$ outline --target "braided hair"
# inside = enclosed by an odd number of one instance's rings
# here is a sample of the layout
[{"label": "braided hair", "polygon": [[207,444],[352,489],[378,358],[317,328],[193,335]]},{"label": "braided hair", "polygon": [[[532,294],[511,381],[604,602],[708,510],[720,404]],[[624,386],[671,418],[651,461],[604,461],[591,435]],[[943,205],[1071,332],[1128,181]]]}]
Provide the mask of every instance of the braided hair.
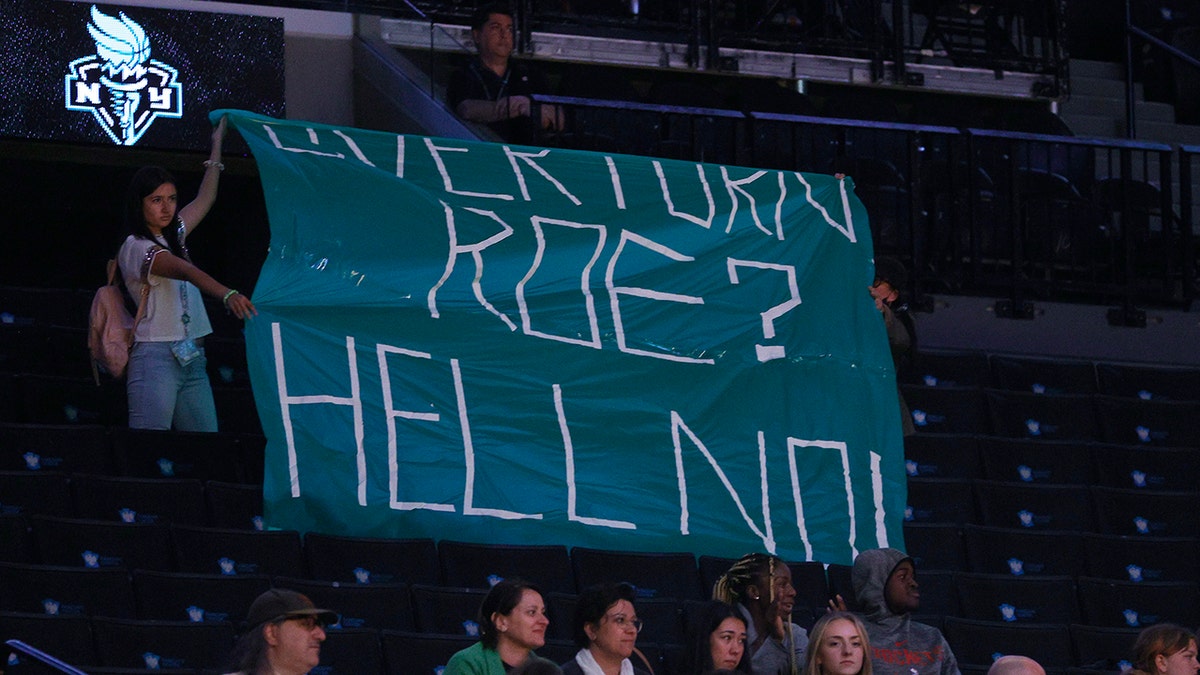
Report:
[{"label": "braided hair", "polygon": [[[768,606],[776,602],[773,579],[775,570],[787,564],[776,555],[756,552],[744,555],[733,564],[714,584],[712,595],[714,599],[723,601],[732,605],[748,605],[752,602],[762,602],[762,597],[756,598],[747,597],[748,586],[756,585],[767,590],[766,602]],[[789,649],[789,674],[798,675],[800,665],[796,661],[794,650]],[[785,621],[784,626],[788,642],[794,644],[792,621]]]}]

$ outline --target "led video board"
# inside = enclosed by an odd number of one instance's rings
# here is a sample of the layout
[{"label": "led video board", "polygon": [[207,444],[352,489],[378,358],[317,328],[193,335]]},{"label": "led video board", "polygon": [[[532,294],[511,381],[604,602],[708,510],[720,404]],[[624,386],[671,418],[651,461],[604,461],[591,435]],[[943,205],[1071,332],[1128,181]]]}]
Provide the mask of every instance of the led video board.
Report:
[{"label": "led video board", "polygon": [[236,108],[284,118],[284,26],[281,18],[159,9],[98,2],[73,2],[38,0],[6,0],[0,6],[0,58],[4,75],[0,80],[0,136],[32,139],[169,149],[207,149],[211,127],[206,115],[215,108]]}]

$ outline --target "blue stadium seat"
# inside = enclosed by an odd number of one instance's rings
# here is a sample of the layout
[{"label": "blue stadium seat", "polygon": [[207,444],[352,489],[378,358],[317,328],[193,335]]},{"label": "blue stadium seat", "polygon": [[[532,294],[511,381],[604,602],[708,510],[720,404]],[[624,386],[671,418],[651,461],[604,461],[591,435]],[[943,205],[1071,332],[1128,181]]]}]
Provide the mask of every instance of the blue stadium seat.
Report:
[{"label": "blue stadium seat", "polygon": [[917,433],[970,434],[990,434],[991,430],[982,391],[975,387],[930,387],[902,384],[900,390],[909,407]]},{"label": "blue stadium seat", "polygon": [[1096,486],[1091,489],[1097,513],[1097,532],[1106,534],[1144,536],[1181,537],[1200,537],[1200,519],[1195,518],[1195,509],[1200,500],[1200,491],[1172,491],[1129,488],[1111,488]]},{"label": "blue stadium seat", "polygon": [[1079,621],[1080,614],[1074,580],[1068,576],[1014,576],[1010,574],[988,574],[958,573],[953,576],[962,618],[1013,623],[1048,623],[1067,624]]},{"label": "blue stadium seat", "polygon": [[1097,626],[1139,628],[1162,622],[1171,622],[1186,626],[1196,625],[1200,620],[1200,592],[1195,581],[1183,582],[1139,582],[1079,577],[1077,581],[1083,618],[1087,624]]},{"label": "blue stadium seat", "polygon": [[135,618],[134,595],[129,572],[121,568],[90,569],[77,566],[72,567],[40,565],[0,563],[0,610],[66,616],[84,616],[99,615],[130,618]]},{"label": "blue stadium seat", "polygon": [[134,523],[179,523],[197,525],[205,525],[206,518],[202,483],[195,479],[140,478],[100,476],[75,473],[70,480],[78,517]]},{"label": "blue stadium seat", "polygon": [[960,664],[972,665],[985,668],[1000,656],[1012,654],[1029,656],[1048,669],[1070,667],[1074,661],[1071,649],[1069,627],[1065,624],[1048,624],[1014,623],[947,617],[944,623],[945,636],[951,645]]},{"label": "blue stadium seat", "polygon": [[1007,574],[1013,576],[1076,576],[1082,572],[1085,562],[1082,535],[1079,531],[1045,530],[1021,528],[968,525],[963,528],[963,540],[966,550],[967,565],[963,569],[976,573],[991,574]]},{"label": "blue stadium seat", "polygon": [[437,549],[433,539],[391,539],[341,536],[309,532],[304,537],[305,554],[311,578],[321,580],[348,583],[400,583],[436,585],[440,582]]},{"label": "blue stadium seat", "polygon": [[340,614],[336,629],[388,629],[406,631],[416,630],[416,626],[409,586],[403,583],[380,583],[362,584],[280,577],[274,577],[273,587],[293,589],[309,597],[316,606],[329,608]]},{"label": "blue stadium seat", "polygon": [[0,513],[0,561],[21,563],[32,562],[34,557],[34,547],[28,517],[20,513]]},{"label": "blue stadium seat", "polygon": [[242,467],[236,434],[221,432],[189,432],[118,428],[111,430],[114,458],[121,473],[126,476],[149,478],[189,478],[203,481],[246,482],[246,472]]},{"label": "blue stadium seat", "polygon": [[175,560],[171,542],[171,533],[166,525],[150,523],[126,523],[99,520],[33,516],[30,521],[40,563],[51,565],[98,567],[122,567],[126,569],[149,569],[167,571],[175,570]]},{"label": "blue stadium seat", "polygon": [[1141,629],[1135,628],[1123,628],[1092,626],[1080,624],[1073,624],[1069,626],[1076,666],[1102,671],[1115,672],[1123,672],[1132,667],[1133,645]]},{"label": "blue stadium seat", "polygon": [[989,480],[1037,483],[1091,485],[1095,483],[1092,458],[1092,444],[1079,441],[1045,441],[1026,438],[1009,438],[988,437],[979,439],[979,451],[984,469],[984,478]]},{"label": "blue stadium seat", "polygon": [[101,475],[111,475],[115,470],[107,428],[99,425],[39,424],[2,423],[0,427],[0,471],[58,471],[66,473],[89,473]]},{"label": "blue stadium seat", "polygon": [[147,620],[210,622],[228,622],[238,625],[243,621],[252,602],[262,593],[272,588],[270,578],[264,575],[229,575],[164,572],[148,570],[133,570],[133,590],[137,606],[137,618]]},{"label": "blue stadium seat", "polygon": [[1112,443],[1132,445],[1154,445],[1172,447],[1200,447],[1200,402],[1188,401],[1148,400],[1098,396],[1096,402],[1103,440]]},{"label": "blue stadium seat", "polygon": [[966,563],[961,526],[956,524],[906,522],[903,526],[905,550],[913,559],[917,570],[955,571],[963,569]]},{"label": "blue stadium seat", "polygon": [[1200,575],[1200,539],[1193,537],[1150,537],[1142,535],[1123,536],[1088,533],[1082,537],[1087,576],[1132,581],[1196,581]]},{"label": "blue stadium seat", "polygon": [[1088,395],[1097,393],[1097,380],[1094,366],[1092,362],[999,355],[992,355],[989,359],[995,387],[999,389],[1037,394],[1077,394]]},{"label": "blue stadium seat", "polygon": [[453,654],[478,642],[478,638],[460,635],[439,635],[422,632],[409,632],[384,630],[380,632],[380,639],[384,655],[384,674],[389,675],[439,675],[447,662]]},{"label": "blue stadium seat", "polygon": [[259,531],[202,527],[173,524],[171,530],[179,571],[210,574],[241,574],[299,577],[305,576],[305,566],[299,532],[288,530]]},{"label": "blue stadium seat", "polygon": [[611,551],[576,546],[570,551],[577,586],[582,589],[595,584],[607,582],[628,582],[635,586],[639,598],[701,599],[709,595],[701,588],[696,560],[691,553],[648,553],[625,551]]},{"label": "blue stadium seat", "polygon": [[420,585],[413,585],[411,589],[414,613],[418,629],[424,633],[433,633],[477,638],[479,625],[478,616],[479,607],[487,592],[481,589],[452,588]]},{"label": "blue stadium seat", "polygon": [[1168,448],[1155,446],[1115,445],[1104,444],[1093,446],[1091,452],[1096,484],[1109,487],[1185,491],[1195,489],[1200,483],[1200,455],[1195,448]]},{"label": "blue stadium seat", "polygon": [[498,581],[507,577],[516,577],[535,583],[545,592],[575,592],[575,580],[567,547],[560,545],[523,545],[479,544],[442,540],[437,543],[443,583],[450,586],[488,589]]},{"label": "blue stadium seat", "polygon": [[1099,393],[1112,396],[1153,400],[1198,401],[1200,397],[1200,369],[1192,368],[1106,363],[1096,364],[1099,388]]},{"label": "blue stadium seat", "polygon": [[1100,435],[1092,396],[1073,394],[1041,394],[1011,391],[992,390],[985,392],[993,433],[998,436],[1035,440],[1090,441],[1099,439]]},{"label": "blue stadium seat", "polygon": [[905,523],[925,523],[962,524],[974,521],[976,517],[972,497],[972,483],[964,480],[909,478],[908,483],[908,499],[904,519]]},{"label": "blue stadium seat", "polygon": [[1094,517],[1089,490],[1086,486],[1069,485],[1031,484],[1016,482],[986,481],[975,481],[973,488],[979,508],[979,524],[997,527],[1057,530],[1092,531],[1094,523]]},{"label": "blue stadium seat", "polygon": [[337,628],[326,630],[326,640],[322,643],[319,666],[310,671],[311,675],[373,675],[383,672],[383,655],[379,631],[368,628]]},{"label": "blue stadium seat", "polygon": [[0,513],[35,515],[46,515],[68,517],[75,515],[75,508],[70,496],[69,476],[63,472],[53,471],[0,471]]},{"label": "blue stadium seat", "polygon": [[[99,665],[92,633],[91,618],[84,616],[65,616],[40,613],[5,612],[0,612],[0,634],[5,640],[17,639],[77,666],[88,667]],[[18,673],[24,666],[24,672],[45,674],[46,670],[30,659],[9,656],[7,648],[1,648],[0,653],[10,657],[6,662],[5,673]]]},{"label": "blue stadium seat", "polygon": [[971,480],[985,477],[980,459],[978,445],[981,439],[977,436],[961,434],[948,434],[920,433],[904,437],[904,451],[907,475],[911,478],[943,478]]},{"label": "blue stadium seat", "polygon": [[212,527],[235,529],[264,530],[263,512],[262,483],[253,484],[231,483],[211,480],[204,483],[204,498],[207,516],[205,524]]},{"label": "blue stadium seat", "polygon": [[910,374],[904,378],[904,383],[933,387],[977,387],[981,388],[993,386],[990,374],[987,355],[981,352],[918,350],[914,357],[912,366],[906,371]]},{"label": "blue stadium seat", "polygon": [[120,619],[104,617],[93,617],[92,626],[98,659],[105,666],[154,669],[165,668],[215,669],[223,666],[233,647],[235,632],[233,625],[227,622],[154,621]]}]

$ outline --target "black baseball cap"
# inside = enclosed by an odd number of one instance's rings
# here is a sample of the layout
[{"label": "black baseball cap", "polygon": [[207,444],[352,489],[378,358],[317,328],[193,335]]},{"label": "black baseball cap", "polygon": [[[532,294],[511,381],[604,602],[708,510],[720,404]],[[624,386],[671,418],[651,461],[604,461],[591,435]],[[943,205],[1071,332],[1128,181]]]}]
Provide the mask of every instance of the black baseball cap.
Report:
[{"label": "black baseball cap", "polygon": [[330,610],[316,608],[308,597],[298,592],[286,589],[271,589],[258,596],[249,608],[247,616],[247,629],[254,629],[266,623],[273,623],[293,618],[314,617],[323,625],[336,624],[339,618],[337,613]]}]

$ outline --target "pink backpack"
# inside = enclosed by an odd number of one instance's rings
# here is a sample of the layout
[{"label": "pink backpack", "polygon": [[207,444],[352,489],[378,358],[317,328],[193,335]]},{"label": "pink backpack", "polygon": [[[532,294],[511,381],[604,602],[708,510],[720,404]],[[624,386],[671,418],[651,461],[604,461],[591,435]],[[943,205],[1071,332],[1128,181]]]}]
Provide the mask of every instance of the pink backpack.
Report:
[{"label": "pink backpack", "polygon": [[144,283],[135,318],[131,317],[126,307],[123,293],[116,281],[119,268],[115,259],[110,259],[107,264],[108,283],[96,290],[89,314],[88,348],[91,357],[94,382],[100,385],[99,370],[103,371],[118,379],[124,377],[134,337],[134,331],[144,314],[149,285]]}]

